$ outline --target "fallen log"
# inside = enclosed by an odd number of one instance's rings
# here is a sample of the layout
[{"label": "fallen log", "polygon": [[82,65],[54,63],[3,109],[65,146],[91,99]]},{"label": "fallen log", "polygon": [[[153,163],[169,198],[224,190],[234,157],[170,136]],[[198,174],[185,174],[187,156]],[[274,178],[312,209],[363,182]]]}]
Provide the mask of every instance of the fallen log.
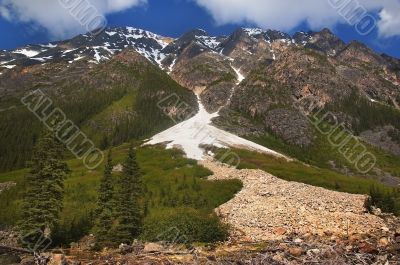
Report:
[{"label": "fallen log", "polygon": [[15,253],[28,254],[32,254],[33,252],[31,250],[22,248],[12,247],[1,245],[0,246],[0,254],[7,253]]}]

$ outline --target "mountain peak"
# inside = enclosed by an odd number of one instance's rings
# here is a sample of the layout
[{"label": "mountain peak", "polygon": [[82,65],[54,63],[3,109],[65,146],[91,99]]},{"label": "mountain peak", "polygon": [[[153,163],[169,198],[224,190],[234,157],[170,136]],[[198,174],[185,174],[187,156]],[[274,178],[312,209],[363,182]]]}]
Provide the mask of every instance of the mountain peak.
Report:
[{"label": "mountain peak", "polygon": [[191,30],[183,34],[180,38],[194,38],[196,36],[208,36],[208,34],[205,30],[201,29],[195,29]]},{"label": "mountain peak", "polygon": [[248,34],[250,36],[259,35],[265,32],[264,31],[264,30],[260,28],[241,28],[241,30],[242,30]]},{"label": "mountain peak", "polygon": [[334,34],[331,30],[327,28],[323,28],[319,33],[325,35],[334,35]]}]

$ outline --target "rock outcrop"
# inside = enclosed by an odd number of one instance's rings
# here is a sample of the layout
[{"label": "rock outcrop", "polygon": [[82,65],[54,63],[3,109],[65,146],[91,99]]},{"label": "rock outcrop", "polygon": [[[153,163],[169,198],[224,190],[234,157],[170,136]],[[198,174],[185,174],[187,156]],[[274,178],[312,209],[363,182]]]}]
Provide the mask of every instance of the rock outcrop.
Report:
[{"label": "rock outcrop", "polygon": [[3,182],[5,183],[0,183],[0,193],[4,191],[8,190],[17,185],[15,182]]}]

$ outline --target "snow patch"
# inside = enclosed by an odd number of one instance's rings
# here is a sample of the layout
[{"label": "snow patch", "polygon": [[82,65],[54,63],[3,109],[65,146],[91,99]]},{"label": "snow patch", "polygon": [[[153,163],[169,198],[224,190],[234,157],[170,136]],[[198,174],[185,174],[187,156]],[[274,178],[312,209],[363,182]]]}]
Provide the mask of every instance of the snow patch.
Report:
[{"label": "snow patch", "polygon": [[236,73],[238,82],[235,84],[237,85],[241,83],[245,78],[245,76],[244,75],[240,73],[240,69],[234,68],[236,67],[231,66],[232,68],[235,72]]},{"label": "snow patch", "polygon": [[8,69],[11,69],[17,66],[15,65],[1,65],[1,67],[4,67]]},{"label": "snow patch", "polygon": [[21,49],[13,51],[13,53],[20,54],[22,54],[28,57],[33,57],[39,54],[40,52],[38,51],[30,50],[23,48],[25,49]]},{"label": "snow patch", "polygon": [[53,48],[57,47],[57,45],[50,43],[49,43],[45,45],[44,44],[40,45],[41,47],[48,48]]},{"label": "snow patch", "polygon": [[166,147],[169,149],[174,148],[180,148],[185,152],[188,158],[199,160],[203,160],[207,157],[200,145],[212,145],[218,147],[238,147],[270,154],[280,157],[286,157],[278,153],[263,146],[259,145],[217,128],[211,125],[213,118],[218,116],[218,112],[213,113],[211,114],[207,112],[201,102],[199,94],[197,95],[199,107],[199,112],[193,117],[166,130],[152,137],[145,145],[152,145],[166,143]]},{"label": "snow patch", "polygon": [[74,51],[78,49],[76,48],[74,49],[68,49],[64,51],[63,50],[63,54],[69,53]]},{"label": "snow patch", "polygon": [[200,44],[202,44],[213,50],[219,46],[221,42],[220,43],[217,39],[217,37],[203,36],[196,36],[196,39],[202,43]]},{"label": "snow patch", "polygon": [[243,29],[249,36],[253,37],[253,36],[262,34],[264,31],[262,29],[258,28],[243,28]]},{"label": "snow patch", "polygon": [[114,31],[111,32],[107,31],[105,33],[110,36],[112,36],[118,33]]},{"label": "snow patch", "polygon": [[72,63],[75,61],[81,60],[82,59],[86,57],[87,56],[79,56],[75,58],[73,59],[74,60],[67,62],[71,64]]},{"label": "snow patch", "polygon": [[36,60],[40,62],[44,62],[48,60],[50,60],[54,57],[52,56],[49,56],[45,57],[41,57],[35,58],[31,58],[32,60]]},{"label": "snow patch", "polygon": [[168,71],[168,75],[169,74],[172,72],[177,60],[177,58],[175,58],[169,67]]},{"label": "snow patch", "polygon": [[8,64],[9,63],[15,60],[13,59],[14,60],[0,62],[0,65]]},{"label": "snow patch", "polygon": [[149,38],[153,39],[163,48],[164,48],[169,44],[165,41],[165,37],[155,34],[151,32],[140,29],[137,29],[132,27],[128,27],[126,28],[129,33],[130,34],[124,34],[124,35],[127,39],[129,38],[138,39],[145,38]]}]

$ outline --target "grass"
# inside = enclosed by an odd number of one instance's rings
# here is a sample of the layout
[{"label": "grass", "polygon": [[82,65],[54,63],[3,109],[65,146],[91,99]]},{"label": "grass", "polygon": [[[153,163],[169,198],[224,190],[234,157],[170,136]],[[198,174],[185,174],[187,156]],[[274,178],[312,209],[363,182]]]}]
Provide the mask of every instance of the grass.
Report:
[{"label": "grass", "polygon": [[[384,188],[385,186],[373,180],[360,177],[350,176],[344,175],[328,169],[307,165],[299,161],[289,161],[266,154],[243,150],[234,149],[233,151],[240,157],[240,163],[237,168],[261,169],[277,177],[290,181],[294,181],[338,191],[359,194],[357,193],[368,194],[371,186],[374,185]],[[224,154],[224,150],[219,150],[216,156],[218,158]]]},{"label": "grass", "polygon": [[[358,172],[354,163],[350,163],[340,151],[339,152],[340,147],[336,147],[330,144],[328,140],[328,136],[322,134],[316,130],[313,131],[315,136],[313,143],[310,147],[302,147],[290,145],[286,143],[281,139],[271,134],[266,134],[262,136],[254,137],[249,137],[249,140],[253,141],[259,144],[280,152],[316,167],[327,169],[332,169],[332,165],[331,162],[334,162],[336,168],[344,169],[344,168],[349,170],[355,175],[362,175]],[[390,154],[376,147],[370,145],[360,140],[359,142],[366,148],[366,151],[372,153],[376,158],[376,167],[397,177],[400,177],[400,156]],[[351,141],[346,146],[351,147],[355,146],[355,142]],[[375,174],[371,170],[368,174]],[[351,135],[345,134],[346,137]]]},{"label": "grass", "polygon": [[[196,161],[184,158],[181,151],[173,149],[167,151],[161,146],[153,147],[137,147],[137,158],[143,174],[143,180],[146,192],[146,201],[148,202],[149,214],[155,215],[159,212],[184,207],[210,213],[216,207],[232,198],[243,186],[239,180],[217,181],[209,181],[205,178],[211,174],[210,170],[198,165]],[[85,168],[80,160],[73,160],[67,161],[73,173],[65,181],[65,189],[64,206],[61,217],[59,232],[55,241],[64,243],[78,240],[81,236],[90,232],[94,216],[93,212],[96,204],[98,183],[102,175],[103,165],[99,166],[96,170],[89,170]],[[20,218],[20,205],[22,193],[24,189],[24,176],[29,171],[26,169],[0,174],[0,182],[12,181],[17,182],[17,186],[0,194],[0,226],[15,226]],[[123,163],[130,145],[125,144],[113,149],[113,160],[115,164]],[[121,173],[114,173],[114,178],[118,178]]]}]

